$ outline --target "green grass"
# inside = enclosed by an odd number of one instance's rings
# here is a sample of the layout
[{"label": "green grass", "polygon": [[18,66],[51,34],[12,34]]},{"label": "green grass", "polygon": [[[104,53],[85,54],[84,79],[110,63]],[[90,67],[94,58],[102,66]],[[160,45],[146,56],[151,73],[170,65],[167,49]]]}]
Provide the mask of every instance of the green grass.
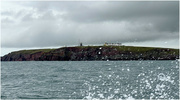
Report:
[{"label": "green grass", "polygon": [[[156,50],[164,50],[169,48],[165,48],[149,47],[144,47],[128,46],[77,46],[73,48],[82,48],[80,49],[89,48],[96,48],[94,49],[102,47],[103,48],[108,48],[112,49],[110,48],[114,49],[112,48],[119,50],[117,51],[126,52],[133,52],[138,54],[139,53],[143,53],[152,52]],[[39,52],[45,52],[43,53],[49,52],[57,49],[36,49],[34,50],[23,50],[14,52],[12,53],[19,54],[33,54]],[[167,51],[163,53],[173,54],[176,53],[174,54],[179,54],[179,49],[168,49],[171,51]],[[62,49],[65,48],[69,48],[67,47],[62,47]],[[61,49],[60,47],[59,49]]]},{"label": "green grass", "polygon": [[43,53],[49,52],[53,50],[56,50],[54,49],[35,49],[33,50],[22,50],[14,52],[12,53],[21,54],[33,54],[39,52],[45,52]]},{"label": "green grass", "polygon": [[150,51],[156,48],[152,47],[141,47],[127,46],[102,46],[105,48],[115,48],[119,51],[124,52],[128,51],[133,52],[138,52],[136,53],[140,52],[143,52]]}]

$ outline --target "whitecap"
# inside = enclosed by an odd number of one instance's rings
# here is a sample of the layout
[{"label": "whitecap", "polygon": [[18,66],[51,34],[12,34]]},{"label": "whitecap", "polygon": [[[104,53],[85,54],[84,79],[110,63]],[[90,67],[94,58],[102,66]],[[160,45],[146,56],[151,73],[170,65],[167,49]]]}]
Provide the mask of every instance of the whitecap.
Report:
[{"label": "whitecap", "polygon": [[160,73],[158,76],[158,79],[161,81],[166,81],[172,83],[175,81],[170,79],[172,78],[171,77],[163,74],[164,73]]}]

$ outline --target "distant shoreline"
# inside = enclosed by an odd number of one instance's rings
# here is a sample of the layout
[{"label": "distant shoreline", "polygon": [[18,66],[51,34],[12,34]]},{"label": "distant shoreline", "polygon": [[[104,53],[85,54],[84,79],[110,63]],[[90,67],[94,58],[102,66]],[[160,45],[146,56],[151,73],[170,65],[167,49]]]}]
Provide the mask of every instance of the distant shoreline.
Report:
[{"label": "distant shoreline", "polygon": [[1,61],[107,61],[107,60],[111,61],[138,60],[174,60],[179,59],[179,49],[166,48],[150,47],[145,47],[127,46],[79,46],[75,47],[64,47],[56,49],[42,49],[26,50],[22,50],[13,52],[3,56],[2,58],[1,56]]}]

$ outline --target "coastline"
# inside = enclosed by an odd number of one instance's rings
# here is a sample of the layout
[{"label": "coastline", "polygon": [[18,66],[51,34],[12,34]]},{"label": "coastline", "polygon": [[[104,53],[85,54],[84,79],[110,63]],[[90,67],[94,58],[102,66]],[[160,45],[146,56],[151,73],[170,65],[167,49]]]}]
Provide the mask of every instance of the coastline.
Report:
[{"label": "coastline", "polygon": [[78,46],[76,47],[64,47],[56,49],[41,49],[27,50],[23,50],[12,52],[2,57],[1,56],[1,61],[104,61],[111,60],[115,61],[122,60],[174,60],[179,59],[179,49],[163,48],[149,47],[145,47],[125,46]]}]

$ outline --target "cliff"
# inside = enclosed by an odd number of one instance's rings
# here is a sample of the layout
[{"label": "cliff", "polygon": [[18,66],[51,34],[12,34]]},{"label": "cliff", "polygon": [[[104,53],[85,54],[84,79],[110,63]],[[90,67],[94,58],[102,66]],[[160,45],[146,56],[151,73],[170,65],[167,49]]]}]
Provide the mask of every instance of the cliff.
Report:
[{"label": "cliff", "polygon": [[75,61],[94,60],[172,60],[179,59],[179,49],[159,48],[147,47],[143,47],[123,46],[82,46],[80,47],[66,47],[55,49],[47,49],[27,50],[23,50],[10,53],[2,57],[1,56],[1,61]]}]

